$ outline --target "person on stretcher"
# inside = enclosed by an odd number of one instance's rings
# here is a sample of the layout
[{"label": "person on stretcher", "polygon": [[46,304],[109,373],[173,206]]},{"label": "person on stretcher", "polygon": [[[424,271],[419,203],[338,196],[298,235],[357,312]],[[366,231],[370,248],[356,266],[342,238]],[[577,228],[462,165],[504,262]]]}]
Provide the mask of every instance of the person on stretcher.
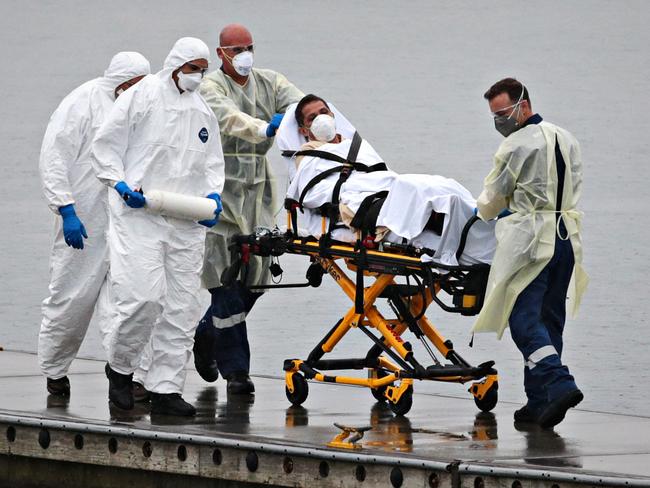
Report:
[{"label": "person on stretcher", "polygon": [[[290,106],[279,130],[278,145],[286,150],[290,144],[295,152],[298,143],[304,142],[294,155],[295,169],[286,197],[300,203],[302,209],[298,213],[299,234],[320,238],[324,232],[331,232],[332,239],[347,242],[355,242],[359,231],[375,236],[375,240],[409,244],[436,250],[433,259],[447,265],[490,263],[495,247],[494,222],[477,221],[472,226],[459,264],[456,254],[464,226],[473,216],[476,201],[469,191],[455,180],[436,175],[414,174],[398,174],[390,170],[369,143],[361,138],[351,125],[340,114],[335,117],[329,105],[321,98],[314,95],[306,95],[296,106],[294,111]],[[326,227],[323,227],[322,215],[326,216]],[[295,137],[296,130],[300,137]]]}]

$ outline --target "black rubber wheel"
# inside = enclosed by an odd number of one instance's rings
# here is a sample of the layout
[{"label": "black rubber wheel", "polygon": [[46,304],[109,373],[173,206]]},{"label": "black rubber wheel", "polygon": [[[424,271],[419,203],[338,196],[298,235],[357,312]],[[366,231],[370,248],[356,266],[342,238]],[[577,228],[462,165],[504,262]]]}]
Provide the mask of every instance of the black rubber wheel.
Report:
[{"label": "black rubber wheel", "polygon": [[[371,393],[375,399],[379,402],[385,402],[386,400],[385,394],[386,386],[381,387],[377,388],[370,388]],[[376,378],[382,378],[388,375],[384,370],[376,369],[378,370],[369,370],[368,375],[369,378],[372,378],[373,372],[376,374]]]},{"label": "black rubber wheel", "polygon": [[403,393],[401,397],[396,404],[390,401],[388,403],[391,410],[394,414],[398,416],[402,416],[408,413],[412,407],[413,399],[413,389],[410,385],[407,390]]},{"label": "black rubber wheel", "polygon": [[293,373],[292,378],[294,389],[293,393],[289,391],[288,387],[285,386],[285,392],[288,400],[295,406],[300,406],[307,399],[309,390],[308,383],[302,374],[298,373]]},{"label": "black rubber wheel", "polygon": [[483,399],[474,398],[475,403],[480,410],[484,412],[490,412],[497,405],[498,399],[498,384],[496,381],[490,388],[484,396]]}]

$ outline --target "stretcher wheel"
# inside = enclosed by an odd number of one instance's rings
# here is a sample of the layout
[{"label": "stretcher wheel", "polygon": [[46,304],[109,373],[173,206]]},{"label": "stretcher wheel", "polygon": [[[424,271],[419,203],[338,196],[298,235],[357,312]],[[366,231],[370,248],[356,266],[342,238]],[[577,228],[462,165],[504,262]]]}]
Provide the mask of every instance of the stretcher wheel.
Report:
[{"label": "stretcher wheel", "polygon": [[[376,388],[371,388],[370,390],[372,395],[378,402],[382,402],[386,401],[385,393],[386,389],[386,386]],[[373,378],[377,379],[382,378],[389,374],[382,370],[369,370],[368,375],[369,378]]]},{"label": "stretcher wheel", "polygon": [[489,389],[485,394],[481,400],[474,396],[475,403],[480,410],[484,412],[488,412],[492,410],[497,404],[498,400],[498,384],[496,381]]},{"label": "stretcher wheel", "polygon": [[308,383],[304,377],[304,376],[298,373],[294,373],[292,376],[292,380],[294,388],[294,392],[290,392],[288,387],[285,387],[285,392],[288,400],[295,406],[300,406],[307,399],[309,390]]},{"label": "stretcher wheel", "polygon": [[413,400],[413,390],[412,386],[408,386],[410,387],[404,392],[400,398],[396,403],[388,402],[391,410],[394,414],[398,416],[402,416],[409,412],[412,406]]}]

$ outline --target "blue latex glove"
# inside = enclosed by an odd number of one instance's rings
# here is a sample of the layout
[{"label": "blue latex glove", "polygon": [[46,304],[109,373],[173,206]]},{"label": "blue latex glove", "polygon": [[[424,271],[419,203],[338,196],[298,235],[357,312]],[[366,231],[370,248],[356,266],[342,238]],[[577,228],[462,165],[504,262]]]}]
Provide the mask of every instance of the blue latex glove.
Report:
[{"label": "blue latex glove", "polygon": [[142,208],[146,204],[146,200],[144,196],[141,192],[134,191],[130,188],[126,182],[121,181],[116,184],[114,188],[118,193],[124,200],[127,205],[131,208]]},{"label": "blue latex glove", "polygon": [[508,208],[504,208],[498,215],[497,218],[503,218],[508,216],[512,214],[512,213]]},{"label": "blue latex glove", "polygon": [[217,224],[219,219],[219,216],[223,209],[222,204],[221,198],[219,194],[215,192],[215,193],[208,194],[206,198],[214,199],[217,205],[217,206],[214,212],[215,214],[215,218],[206,220],[198,221],[198,223],[207,227],[210,228]]},{"label": "blue latex glove", "polygon": [[266,136],[270,138],[275,136],[276,132],[277,131],[284,116],[284,114],[277,113],[273,115],[273,116],[266,129]]},{"label": "blue latex glove", "polygon": [[76,249],[84,249],[83,238],[88,238],[84,225],[77,216],[73,204],[70,204],[65,206],[60,207],[59,210],[63,220],[63,231],[66,244]]}]

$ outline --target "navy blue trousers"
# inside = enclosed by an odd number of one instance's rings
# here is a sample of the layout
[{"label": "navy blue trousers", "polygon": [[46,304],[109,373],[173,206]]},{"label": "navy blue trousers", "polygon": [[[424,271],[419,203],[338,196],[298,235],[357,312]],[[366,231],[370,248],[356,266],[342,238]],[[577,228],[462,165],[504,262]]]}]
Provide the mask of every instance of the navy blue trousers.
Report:
[{"label": "navy blue trousers", "polygon": [[[525,361],[524,376],[524,385],[528,401],[528,407],[538,411],[551,401],[577,388],[573,377],[566,366],[562,364],[561,357],[563,346],[563,333],[566,315],[566,301],[568,288],[574,265],[574,257],[570,240],[560,240],[556,235],[554,255],[542,271],[523,291],[518,297],[510,316],[509,323],[512,338],[523,356]],[[561,224],[560,234],[566,235],[565,226]]]},{"label": "navy blue trousers", "polygon": [[201,348],[208,348],[213,350],[206,353],[215,358],[219,371],[224,378],[235,372],[250,372],[250,349],[247,334],[245,317],[262,294],[253,292],[244,286],[239,281],[230,286],[210,289],[212,303],[199,323],[195,336],[195,340]]}]

